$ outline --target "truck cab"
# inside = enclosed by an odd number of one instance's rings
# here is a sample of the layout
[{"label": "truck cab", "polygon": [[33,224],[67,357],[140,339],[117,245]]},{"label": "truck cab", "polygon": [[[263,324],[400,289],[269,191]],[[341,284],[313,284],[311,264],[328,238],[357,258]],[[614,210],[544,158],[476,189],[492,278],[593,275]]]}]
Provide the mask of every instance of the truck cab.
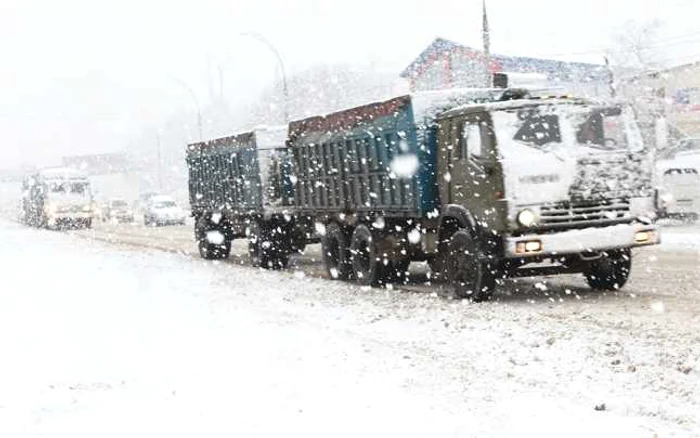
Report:
[{"label": "truck cab", "polygon": [[631,110],[621,104],[606,104],[563,96],[533,98],[524,93],[515,98],[492,102],[466,105],[446,111],[437,117],[437,179],[441,208],[440,222],[431,265],[452,279],[458,296],[489,297],[497,278],[563,273],[584,273],[589,285],[597,289],[617,289],[625,284],[631,268],[631,248],[659,243],[659,232],[653,224],[654,216],[653,164]]},{"label": "truck cab", "polygon": [[77,228],[91,228],[93,218],[93,198],[88,177],[80,172],[69,168],[47,168],[27,177],[23,183],[22,206],[24,211],[23,216],[26,223],[33,226],[55,228],[53,227],[67,226]]}]

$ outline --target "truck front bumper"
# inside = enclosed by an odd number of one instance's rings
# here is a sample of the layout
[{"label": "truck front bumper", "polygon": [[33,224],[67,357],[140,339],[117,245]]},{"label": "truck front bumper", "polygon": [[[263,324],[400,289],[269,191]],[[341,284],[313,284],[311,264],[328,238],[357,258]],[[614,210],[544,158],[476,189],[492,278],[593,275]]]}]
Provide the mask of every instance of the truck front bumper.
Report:
[{"label": "truck front bumper", "polygon": [[606,227],[564,231],[547,234],[532,234],[515,237],[507,237],[504,241],[504,253],[506,258],[526,258],[586,253],[659,244],[661,240],[658,228],[654,225],[638,224],[623,224]]},{"label": "truck front bumper", "polygon": [[93,214],[90,212],[60,212],[56,213],[50,213],[47,215],[49,221],[56,221],[56,222],[60,221],[81,220],[87,220],[93,218]]}]

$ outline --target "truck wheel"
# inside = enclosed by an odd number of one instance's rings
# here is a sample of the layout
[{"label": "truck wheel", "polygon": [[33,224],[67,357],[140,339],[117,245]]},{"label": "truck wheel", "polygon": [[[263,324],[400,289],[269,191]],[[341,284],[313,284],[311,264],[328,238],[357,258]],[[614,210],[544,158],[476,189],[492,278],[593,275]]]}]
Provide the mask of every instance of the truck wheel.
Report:
[{"label": "truck wheel", "polygon": [[350,249],[352,260],[353,273],[357,283],[363,286],[377,286],[386,282],[387,267],[380,258],[371,232],[367,226],[363,225],[359,225],[355,230],[353,234]]},{"label": "truck wheel", "polygon": [[331,222],[326,228],[326,232],[322,240],[322,253],[324,265],[328,274],[331,279],[338,279],[345,280],[349,279],[352,274],[352,266],[351,255],[348,240],[348,236],[336,222]]},{"label": "truck wheel", "polygon": [[223,243],[217,245],[207,241],[205,237],[198,241],[198,247],[200,255],[203,259],[210,260],[219,260],[228,258],[230,254],[231,248],[231,242],[229,239],[225,238]]},{"label": "truck wheel", "polygon": [[401,283],[405,284],[408,280],[408,274],[407,272],[410,264],[410,260],[405,259],[403,260],[396,260],[389,262],[389,264],[383,266],[384,270],[384,275],[386,283]]},{"label": "truck wheel", "polygon": [[268,228],[256,222],[251,222],[248,231],[248,249],[251,259],[252,265],[256,267],[262,267],[266,269],[279,269],[284,268],[288,265],[289,256],[274,237]]},{"label": "truck wheel", "polygon": [[450,239],[448,247],[449,251],[448,268],[449,279],[452,284],[454,298],[469,299],[475,302],[479,302],[491,299],[496,283],[492,265],[477,239],[466,231],[457,231]]},{"label": "truck wheel", "polygon": [[590,263],[587,270],[583,273],[591,289],[600,290],[617,290],[622,288],[627,282],[631,269],[631,252],[628,248],[623,250],[610,251],[601,258]]},{"label": "truck wheel", "polygon": [[87,229],[91,229],[92,227],[92,219],[86,219],[84,223],[84,227]]}]

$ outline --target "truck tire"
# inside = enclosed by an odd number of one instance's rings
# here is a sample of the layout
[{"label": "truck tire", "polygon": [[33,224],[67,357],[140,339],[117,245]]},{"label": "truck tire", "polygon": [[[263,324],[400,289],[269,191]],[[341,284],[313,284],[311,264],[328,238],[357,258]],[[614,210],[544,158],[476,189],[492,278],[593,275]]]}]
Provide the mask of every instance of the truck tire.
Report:
[{"label": "truck tire", "polygon": [[396,260],[390,262],[386,265],[384,265],[384,275],[386,283],[393,283],[406,284],[408,281],[408,269],[410,264],[410,260],[406,259]]},{"label": "truck tire", "polygon": [[353,271],[349,242],[349,235],[335,222],[331,222],[326,228],[326,232],[322,240],[322,250],[323,262],[328,275],[332,279],[348,280],[351,276]]},{"label": "truck tire", "polygon": [[279,240],[279,236],[273,234],[265,224],[261,224],[254,220],[249,226],[248,231],[248,251],[251,258],[251,262],[254,267],[261,267],[267,269],[280,269],[288,267],[289,255]]},{"label": "truck tire", "polygon": [[214,244],[207,241],[206,237],[198,240],[198,247],[200,255],[203,259],[210,260],[220,260],[228,258],[230,254],[231,248],[231,241],[225,237],[223,244]]},{"label": "truck tire", "polygon": [[459,299],[468,299],[475,302],[485,301],[491,298],[496,284],[496,277],[494,273],[493,264],[483,250],[477,238],[467,231],[461,230],[452,235],[448,247],[448,273],[453,293],[453,297]]},{"label": "truck tire", "polygon": [[607,290],[609,291],[621,289],[626,283],[629,277],[631,270],[631,253],[630,249],[624,249],[607,252],[601,259],[590,262],[587,269],[584,273],[587,282],[592,289],[599,290]]},{"label": "truck tire", "polygon": [[352,257],[352,264],[354,277],[358,284],[362,286],[378,286],[387,282],[387,274],[389,270],[380,259],[371,231],[366,225],[359,225],[353,232],[350,249]]}]

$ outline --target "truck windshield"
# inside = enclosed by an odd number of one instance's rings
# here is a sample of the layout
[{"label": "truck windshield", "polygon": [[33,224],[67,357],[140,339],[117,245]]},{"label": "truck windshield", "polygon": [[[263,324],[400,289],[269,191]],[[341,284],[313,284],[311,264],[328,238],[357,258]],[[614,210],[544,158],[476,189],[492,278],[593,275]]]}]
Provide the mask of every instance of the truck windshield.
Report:
[{"label": "truck windshield", "polygon": [[88,189],[88,184],[83,182],[65,182],[54,182],[50,183],[49,188],[52,193],[62,194],[76,194],[81,195],[87,193]]},{"label": "truck windshield", "polygon": [[589,113],[577,114],[574,118],[581,122],[576,124],[577,128],[576,135],[577,143],[595,146],[605,149],[609,149],[613,150],[627,145],[625,125],[620,108],[606,108],[604,109],[597,109]]},{"label": "truck windshield", "polygon": [[639,149],[643,147],[633,115],[617,107],[596,108],[566,105],[542,105],[538,106],[497,112],[492,115],[498,138],[510,138],[519,143],[542,149],[563,142],[567,132],[574,133],[572,140],[579,144],[600,149],[611,150]]}]

